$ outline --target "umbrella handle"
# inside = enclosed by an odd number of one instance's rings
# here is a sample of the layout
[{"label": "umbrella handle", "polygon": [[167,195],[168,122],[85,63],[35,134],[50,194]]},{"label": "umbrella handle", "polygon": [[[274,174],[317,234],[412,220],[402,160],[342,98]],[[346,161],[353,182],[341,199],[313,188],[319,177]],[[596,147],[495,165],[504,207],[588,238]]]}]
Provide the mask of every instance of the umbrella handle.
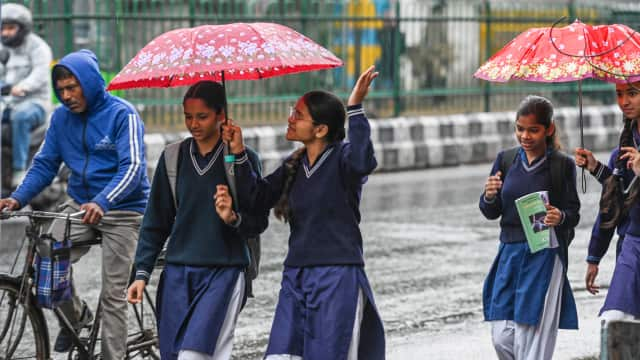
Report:
[{"label": "umbrella handle", "polygon": [[[223,108],[225,115],[225,125],[227,125],[228,119],[228,110],[227,106],[226,89],[224,73],[224,71],[221,71],[221,83],[223,88],[224,98]],[[227,163],[234,163],[235,161],[235,156],[230,150],[230,145],[228,141],[225,145],[227,147],[228,153],[228,154],[224,156],[224,162]]]}]

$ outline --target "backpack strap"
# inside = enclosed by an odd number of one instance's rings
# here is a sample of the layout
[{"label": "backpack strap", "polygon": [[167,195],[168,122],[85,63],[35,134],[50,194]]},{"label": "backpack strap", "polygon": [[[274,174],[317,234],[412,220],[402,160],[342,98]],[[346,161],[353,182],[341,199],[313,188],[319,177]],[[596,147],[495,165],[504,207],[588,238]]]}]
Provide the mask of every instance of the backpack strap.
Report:
[{"label": "backpack strap", "polygon": [[518,153],[519,147],[513,147],[503,151],[502,157],[500,165],[501,179],[503,182],[506,177],[507,173],[512,165]]},{"label": "backpack strap", "polygon": [[552,151],[550,158],[550,164],[551,186],[551,190],[549,195],[554,204],[558,204],[561,202],[563,193],[563,182],[565,177],[568,176],[567,169],[567,163],[565,160],[566,156],[558,151]]},{"label": "backpack strap", "polygon": [[184,140],[182,140],[166,145],[164,152],[164,159],[166,171],[169,182],[173,200],[174,208],[177,212],[176,182],[178,165],[178,159],[180,150],[180,146]]}]

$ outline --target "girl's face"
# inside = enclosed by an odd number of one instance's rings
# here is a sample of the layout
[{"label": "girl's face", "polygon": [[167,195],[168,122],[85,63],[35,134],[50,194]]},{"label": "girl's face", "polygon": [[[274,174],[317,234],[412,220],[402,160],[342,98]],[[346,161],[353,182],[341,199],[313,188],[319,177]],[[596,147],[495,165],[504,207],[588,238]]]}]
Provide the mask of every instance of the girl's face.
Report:
[{"label": "girl's face", "polygon": [[616,84],[616,90],[617,102],[625,117],[635,120],[640,119],[640,82],[637,82],[633,84]]},{"label": "girl's face", "polygon": [[320,128],[326,125],[316,125],[313,121],[307,107],[302,98],[300,98],[292,109],[288,119],[288,126],[286,134],[286,139],[290,141],[299,141],[305,143],[307,143],[315,140],[321,138]]},{"label": "girl's face", "polygon": [[519,116],[516,122],[516,128],[515,132],[518,141],[522,147],[526,152],[538,155],[544,153],[546,150],[546,137],[552,135],[554,130],[553,125],[548,128],[538,122],[534,114]]},{"label": "girl's face", "polygon": [[193,137],[198,142],[205,142],[213,140],[219,133],[219,117],[215,110],[208,107],[202,99],[196,98],[189,98],[184,103],[184,107],[185,125]]}]

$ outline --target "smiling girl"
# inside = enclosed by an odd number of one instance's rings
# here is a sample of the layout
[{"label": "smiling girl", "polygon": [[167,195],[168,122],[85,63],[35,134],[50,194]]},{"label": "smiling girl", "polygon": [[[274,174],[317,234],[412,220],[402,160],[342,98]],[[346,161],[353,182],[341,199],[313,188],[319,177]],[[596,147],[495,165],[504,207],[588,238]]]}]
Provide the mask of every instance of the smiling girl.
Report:
[{"label": "smiling girl", "polygon": [[[143,220],[135,259],[136,279],[128,290],[128,300],[133,303],[139,302],[157,258],[167,239],[166,264],[160,278],[157,294],[157,309],[159,341],[162,359],[197,360],[228,360],[231,356],[233,334],[237,317],[245,298],[244,268],[250,264],[246,238],[263,232],[267,225],[267,212],[256,215],[247,212],[237,213],[227,204],[211,201],[217,193],[228,193],[225,171],[220,126],[225,117],[224,109],[225,101],[224,89],[219,83],[202,81],[190,87],[184,97],[183,103],[185,124],[192,136],[179,143],[174,200],[165,162],[166,149],[160,157],[153,180],[149,201]],[[248,155],[253,166],[259,166],[257,155],[249,150]]]},{"label": "smiling girl", "polygon": [[[374,303],[373,294],[364,270],[363,240],[359,225],[361,216],[359,206],[363,185],[377,165],[370,136],[370,126],[362,105],[371,83],[378,74],[371,66],[359,78],[349,98],[346,113],[342,101],[333,94],[323,91],[311,91],[302,96],[293,107],[288,120],[286,140],[301,142],[304,146],[295,152],[277,169],[265,178],[261,178],[247,161],[240,128],[232,125],[224,127],[224,140],[230,141],[232,151],[237,154],[236,165],[239,201],[258,209],[274,209],[275,215],[290,225],[289,245],[282,278],[281,287],[266,354],[266,360],[383,360],[385,355],[384,329]],[[348,142],[344,141],[346,115],[349,120]]]},{"label": "smiling girl", "polygon": [[[488,178],[479,204],[481,212],[488,219],[500,219],[500,243],[497,256],[485,281],[483,292],[483,304],[485,320],[492,322],[492,337],[494,346],[499,359],[552,359],[558,328],[577,329],[577,316],[574,298],[566,276],[568,246],[572,236],[572,230],[578,223],[580,205],[575,185],[575,166],[573,160],[560,153],[553,116],[553,108],[550,100],[537,96],[528,96],[521,102],[516,115],[515,134],[520,146],[499,153]],[[551,236],[550,247],[534,253],[530,251],[515,204],[517,198],[538,191],[549,191],[550,197],[544,222],[550,229]],[[552,173],[554,162],[560,162],[562,173]],[[562,189],[553,189],[553,183],[562,183]],[[551,180],[559,176],[563,178],[561,182]],[[504,168],[503,163],[508,163],[508,171]]]}]

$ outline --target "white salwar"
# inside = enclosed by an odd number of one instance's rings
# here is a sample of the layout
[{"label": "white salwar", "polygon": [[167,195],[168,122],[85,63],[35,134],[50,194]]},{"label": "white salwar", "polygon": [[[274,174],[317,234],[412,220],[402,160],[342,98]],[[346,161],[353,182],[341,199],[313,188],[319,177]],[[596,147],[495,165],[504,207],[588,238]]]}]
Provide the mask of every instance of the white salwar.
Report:
[{"label": "white salwar", "polygon": [[178,356],[178,360],[227,360],[231,359],[233,344],[233,336],[238,316],[242,307],[245,287],[245,275],[241,272],[235,285],[229,305],[217,340],[214,353],[211,355],[205,353],[189,350],[180,350]]},{"label": "white salwar", "polygon": [[543,360],[552,359],[557,337],[561,309],[562,291],[564,283],[563,266],[559,256],[556,256],[548,290],[545,299],[543,311],[539,323],[535,326],[519,324],[511,320],[492,321],[492,337],[495,350],[499,360]]}]

